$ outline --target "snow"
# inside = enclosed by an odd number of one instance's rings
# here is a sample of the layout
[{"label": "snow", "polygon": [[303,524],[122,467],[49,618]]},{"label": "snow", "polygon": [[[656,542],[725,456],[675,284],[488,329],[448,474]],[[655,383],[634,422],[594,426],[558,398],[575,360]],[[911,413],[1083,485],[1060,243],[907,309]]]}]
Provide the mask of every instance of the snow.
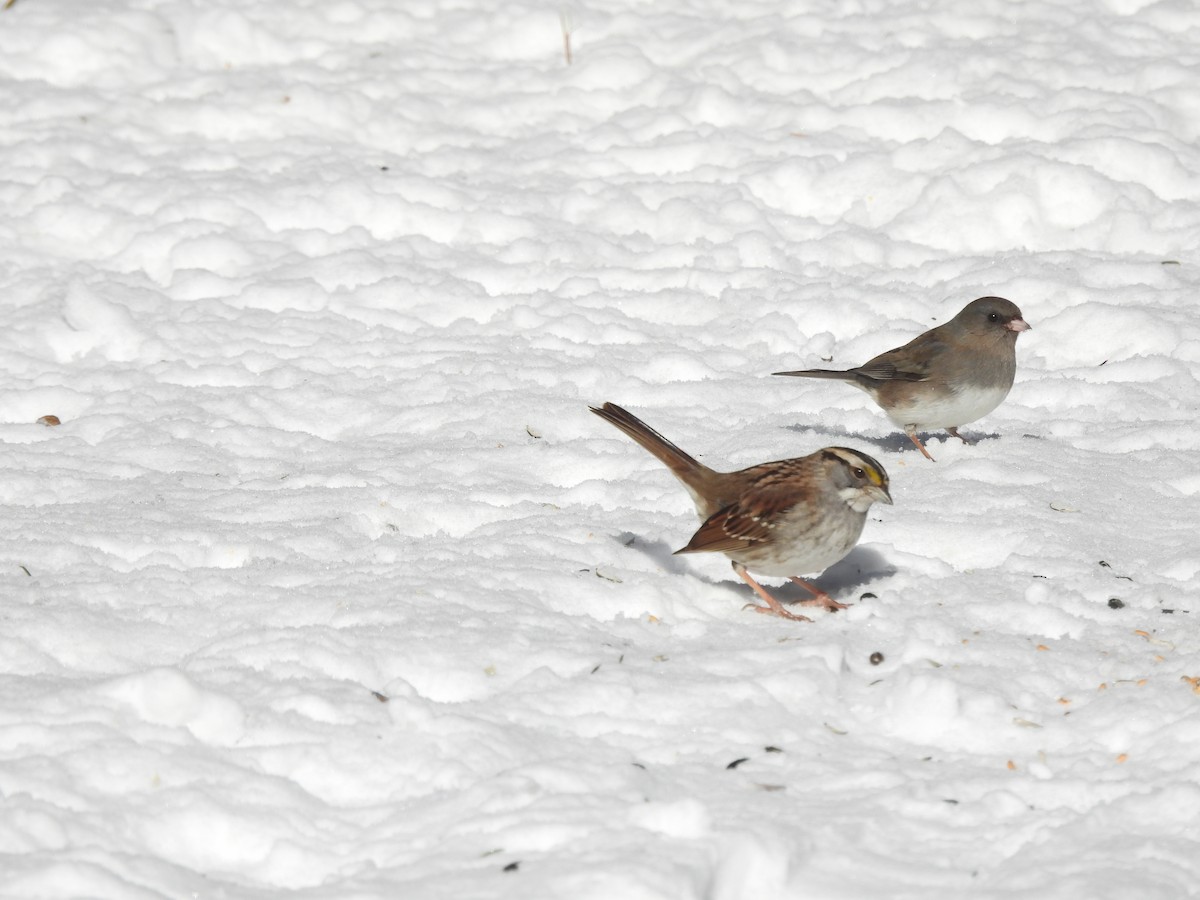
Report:
[{"label": "snow", "polygon": [[[1200,895],[1200,634],[1197,629],[1200,318],[1200,11],[1185,0],[901,2],[578,4],[348,0],[278,4],[224,0],[19,0],[0,14],[0,366],[0,897],[11,898],[668,898],[1176,898]],[[672,557],[698,525],[686,493],[655,460],[587,410],[617,401],[704,461],[727,469],[843,444],[877,456],[891,475],[894,507],[873,507],[861,545],[817,582],[852,608],[797,624],[743,611],[753,597],[721,556]],[[931,465],[860,391],[768,373],[858,362],[904,342],[987,293],[1012,298],[1034,329],[1019,338],[1017,383],[1004,405],[964,430],[977,444],[930,436]],[[787,601],[804,592],[764,578]]]}]

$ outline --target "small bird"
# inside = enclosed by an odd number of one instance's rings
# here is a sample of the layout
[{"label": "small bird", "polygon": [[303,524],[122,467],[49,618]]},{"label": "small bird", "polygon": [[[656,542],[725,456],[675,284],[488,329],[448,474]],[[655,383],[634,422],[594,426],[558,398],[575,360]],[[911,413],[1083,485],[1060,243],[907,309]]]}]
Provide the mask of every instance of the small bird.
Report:
[{"label": "small bird", "polygon": [[630,413],[612,402],[591,410],[621,430],[664,463],[687,489],[703,522],[688,544],[675,553],[722,552],[731,559],[733,569],[768,605],[749,605],[758,612],[800,621],[812,621],[789,611],[748,573],[748,568],[772,576],[785,576],[814,595],[799,604],[835,610],[847,607],[795,574],[820,572],[839,561],[855,546],[861,534],[868,509],[876,502],[892,504],[887,473],[875,459],[849,448],[828,447],[804,457],[764,463],[736,472],[718,472],[700,463]]},{"label": "small bird", "polygon": [[865,391],[907,435],[926,458],[934,461],[916,433],[942,428],[965,443],[971,443],[956,430],[990,413],[1005,399],[1013,384],[1016,369],[1015,344],[1019,333],[1030,329],[1017,306],[1005,298],[990,296],[973,300],[951,320],[920,335],[905,345],[883,353],[861,366],[844,371],[819,369],[773,373],[777,375],[844,380]]}]

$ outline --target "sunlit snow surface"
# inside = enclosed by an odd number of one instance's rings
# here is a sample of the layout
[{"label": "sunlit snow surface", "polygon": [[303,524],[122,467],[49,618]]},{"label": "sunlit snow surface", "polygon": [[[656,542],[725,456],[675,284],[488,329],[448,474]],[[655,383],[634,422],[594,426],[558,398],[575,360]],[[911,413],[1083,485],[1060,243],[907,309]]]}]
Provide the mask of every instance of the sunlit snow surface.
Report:
[{"label": "sunlit snow surface", "polygon": [[[1200,891],[1200,513],[1200,9],[1188,0],[777,3],[760,0],[549,4],[397,0],[20,0],[0,14],[0,481],[0,896],[7,898],[337,898],[650,900],[812,898],[1182,898]],[[660,464],[586,408],[618,402],[709,463],[730,468],[844,444],[877,456],[891,474],[895,507],[875,507],[861,546],[819,581],[851,608],[804,625],[743,611],[754,598],[721,556],[670,557],[698,526],[686,494]],[[778,369],[852,365],[908,340],[984,293],[1012,298],[1034,328],[1018,340],[1018,382],[1004,406],[966,429],[975,446],[933,435],[929,464],[862,394],[842,384],[770,377]]]}]

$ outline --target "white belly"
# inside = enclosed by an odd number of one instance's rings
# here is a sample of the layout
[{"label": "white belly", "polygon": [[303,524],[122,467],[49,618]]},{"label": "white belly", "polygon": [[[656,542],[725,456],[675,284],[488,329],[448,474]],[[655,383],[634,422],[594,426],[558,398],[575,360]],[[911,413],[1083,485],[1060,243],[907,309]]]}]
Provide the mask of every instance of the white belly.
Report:
[{"label": "white belly", "polygon": [[906,406],[893,408],[888,414],[892,421],[903,428],[912,426],[919,430],[934,430],[961,426],[978,420],[996,408],[1007,397],[1009,386],[989,389],[968,388],[949,396],[926,399]]},{"label": "white belly", "polygon": [[743,563],[751,571],[763,575],[787,577],[819,574],[846,556],[857,543],[865,523],[866,515],[847,509],[836,514],[838,518],[837,527],[795,528],[788,523],[782,524],[781,544],[789,550],[781,559],[769,561],[754,553],[731,552],[726,555]]}]

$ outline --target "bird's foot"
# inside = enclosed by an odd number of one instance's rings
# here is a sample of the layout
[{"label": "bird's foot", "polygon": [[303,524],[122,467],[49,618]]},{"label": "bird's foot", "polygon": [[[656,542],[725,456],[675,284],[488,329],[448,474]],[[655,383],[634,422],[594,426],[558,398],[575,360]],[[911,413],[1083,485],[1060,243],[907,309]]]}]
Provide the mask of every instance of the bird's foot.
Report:
[{"label": "bird's foot", "polygon": [[849,605],[839,602],[814,585],[802,579],[795,577],[790,577],[791,581],[813,594],[812,598],[797,601],[798,605],[818,607],[823,608],[831,612],[835,612],[840,609],[848,609]]},{"label": "bird's foot", "polygon": [[751,576],[744,566],[734,561],[733,566],[734,570],[758,595],[768,605],[764,607],[752,603],[743,608],[750,608],[759,613],[768,614],[795,621],[812,622],[810,618],[789,611]]},{"label": "bird's foot", "polygon": [[776,602],[776,606],[772,607],[768,606],[760,606],[754,603],[748,603],[742,609],[751,609],[756,612],[769,615],[774,615],[778,617],[794,621],[813,622],[811,618],[791,612]]},{"label": "bird's foot", "polygon": [[957,438],[967,445],[971,445],[975,442],[961,435],[958,431],[956,427],[949,427],[944,430],[952,436]]}]

